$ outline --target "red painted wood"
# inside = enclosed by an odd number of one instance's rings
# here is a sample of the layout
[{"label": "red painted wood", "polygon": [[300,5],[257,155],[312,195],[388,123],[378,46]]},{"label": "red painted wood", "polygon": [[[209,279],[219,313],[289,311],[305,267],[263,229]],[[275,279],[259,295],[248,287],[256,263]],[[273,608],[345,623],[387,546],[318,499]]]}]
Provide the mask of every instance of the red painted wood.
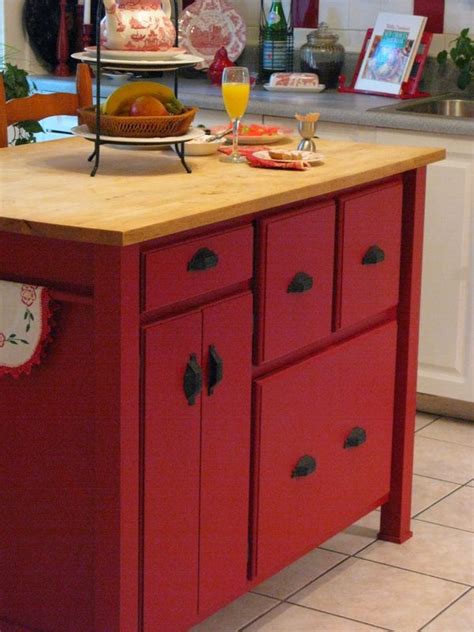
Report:
[{"label": "red painted wood", "polygon": [[95,574],[95,632],[136,632],[138,625],[138,600],[139,478],[139,361],[139,301],[137,291],[139,280],[139,246],[119,247],[95,246],[94,329],[86,329],[87,347],[91,354],[89,370],[95,370],[94,390],[89,394],[95,405],[96,426],[93,441],[95,449],[95,497],[96,505],[94,530],[95,552],[94,556]]},{"label": "red painted wood", "polygon": [[215,388],[210,396],[205,388],[203,395],[201,447],[201,465],[199,607],[200,613],[211,613],[246,591],[248,540],[249,483],[251,366],[253,321],[252,298],[251,292],[204,308],[203,313],[203,365],[208,368],[205,383],[209,384],[209,347],[213,344],[223,361],[223,380]]},{"label": "red painted wood", "polygon": [[[0,463],[0,503],[2,515],[0,522],[0,618],[17,622],[32,629],[71,632],[94,629],[93,562],[94,558],[94,448],[90,439],[94,432],[94,400],[86,394],[94,391],[94,375],[91,369],[89,333],[92,328],[92,307],[62,304],[58,313],[53,344],[49,347],[43,364],[33,369],[31,374],[16,380],[7,375],[0,380],[1,422]],[[23,256],[28,257],[27,238]]]},{"label": "red painted wood", "polygon": [[410,528],[414,433],[416,406],[416,392],[421,280],[425,193],[426,189],[426,167],[405,174],[404,181],[405,189],[403,205],[403,246],[401,259],[400,280],[399,325],[396,386],[392,468],[390,501],[382,507],[380,539],[401,543],[413,535]]},{"label": "red painted wood", "polygon": [[[338,273],[336,327],[346,327],[398,303],[401,229],[402,183],[397,181],[343,196],[339,200],[338,217]],[[385,252],[385,261],[370,265],[363,265],[362,260],[369,247],[378,245]]]},{"label": "red painted wood", "polygon": [[[145,253],[144,257],[145,273],[145,309],[156,309],[184,299],[188,299],[226,286],[250,279],[253,271],[252,262],[253,251],[252,242],[252,226],[246,226],[241,228],[214,234]],[[202,248],[208,248],[218,255],[218,266],[205,270],[189,271],[187,267],[194,254]]]},{"label": "red painted wood", "polygon": [[197,614],[198,600],[199,475],[201,422],[201,396],[197,398],[195,405],[189,406],[183,391],[183,377],[190,354],[195,353],[200,363],[202,315],[199,311],[191,313],[150,326],[145,331],[145,413],[143,439],[145,448],[144,551],[144,632],[159,632],[184,631],[192,625]]},{"label": "red painted wood", "polygon": [[428,19],[425,30],[432,33],[443,33],[444,29],[445,0],[414,0],[414,15],[418,15],[427,16]]},{"label": "red painted wood", "polygon": [[[263,254],[261,276],[259,280],[259,302],[262,307],[259,322],[260,332],[259,361],[267,361],[307,345],[329,334],[331,330],[335,225],[335,209],[334,202],[305,208],[303,211],[262,221],[262,238],[260,247]],[[295,275],[303,271],[313,278],[313,288],[302,293],[288,293],[288,287]]]},{"label": "red painted wood", "polygon": [[[268,576],[313,548],[339,530],[349,525],[365,509],[389,492],[393,409],[396,331],[396,323],[391,323],[336,346],[257,382],[259,393],[258,411],[260,424],[257,559],[258,576]],[[299,459],[305,455],[313,456],[317,463],[317,470],[307,478],[292,478],[291,474]],[[357,448],[343,449],[344,441],[352,429],[359,425],[367,431],[367,442]]]},{"label": "red painted wood", "polygon": [[314,28],[318,26],[319,0],[293,0],[292,8],[293,10],[293,23],[294,27],[310,28]]}]

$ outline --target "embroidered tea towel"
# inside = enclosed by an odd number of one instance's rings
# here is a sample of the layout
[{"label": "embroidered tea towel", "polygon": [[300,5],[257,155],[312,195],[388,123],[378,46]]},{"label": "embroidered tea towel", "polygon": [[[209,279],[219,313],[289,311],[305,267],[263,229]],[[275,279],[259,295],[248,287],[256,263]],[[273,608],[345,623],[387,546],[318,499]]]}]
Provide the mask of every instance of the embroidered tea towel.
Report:
[{"label": "embroidered tea towel", "polygon": [[42,350],[49,337],[50,329],[49,318],[51,314],[49,304],[49,294],[45,287],[4,281],[0,281],[0,376],[8,374],[18,377],[23,373],[29,374],[33,365],[40,363]]}]

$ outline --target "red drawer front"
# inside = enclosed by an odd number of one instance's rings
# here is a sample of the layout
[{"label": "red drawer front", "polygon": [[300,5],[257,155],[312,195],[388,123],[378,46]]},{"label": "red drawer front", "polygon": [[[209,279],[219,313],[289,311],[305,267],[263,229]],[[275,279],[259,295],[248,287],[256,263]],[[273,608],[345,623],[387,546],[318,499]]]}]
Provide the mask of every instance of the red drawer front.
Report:
[{"label": "red drawer front", "polygon": [[188,299],[250,279],[253,272],[253,230],[251,226],[240,228],[184,242],[145,253],[145,310],[160,308],[182,300]]},{"label": "red drawer front", "polygon": [[[380,501],[389,492],[394,391],[395,359],[397,327],[394,322],[324,351],[299,364],[257,381],[257,401],[259,420],[257,455],[257,576],[263,579],[318,545],[338,531],[345,528]],[[291,476],[302,457],[313,457],[316,462],[316,470],[307,476]],[[366,441],[357,447],[344,447],[344,443],[356,428],[362,428],[366,434]]]},{"label": "red drawer front", "polygon": [[335,227],[335,207],[333,202],[305,209],[301,212],[262,222],[264,234],[264,245],[263,278],[260,301],[263,306],[260,324],[259,349],[259,361],[267,361],[289,353],[330,334],[332,313]]},{"label": "red drawer front", "polygon": [[[345,327],[398,304],[401,232],[402,194],[402,184],[398,181],[393,183],[382,185],[340,198],[340,213],[339,220],[340,238],[339,242],[340,256],[338,293],[336,327]],[[381,251],[383,260],[376,263],[368,263],[381,258]]]}]

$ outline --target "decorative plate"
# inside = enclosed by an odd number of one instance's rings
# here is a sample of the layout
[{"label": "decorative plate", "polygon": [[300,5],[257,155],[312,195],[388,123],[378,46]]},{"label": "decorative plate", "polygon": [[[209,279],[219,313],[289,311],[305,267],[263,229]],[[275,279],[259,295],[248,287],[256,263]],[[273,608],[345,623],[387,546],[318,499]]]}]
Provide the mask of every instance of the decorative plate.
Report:
[{"label": "decorative plate", "polygon": [[[204,135],[202,128],[192,128],[191,126],[186,134],[180,136],[168,137],[146,138],[136,138],[113,136],[100,135],[100,140],[105,143],[125,145],[166,145],[186,142]],[[75,135],[91,141],[96,141],[96,134],[90,131],[87,125],[80,125],[72,128],[71,133]]]},{"label": "decorative plate", "polygon": [[[175,58],[183,53],[186,53],[186,49],[182,47],[173,47],[165,51],[138,51],[114,50],[103,47],[101,49],[101,56],[110,60],[123,61],[159,61],[170,60]],[[96,46],[87,46],[84,52],[89,56],[96,58]]]},{"label": "decorative plate", "polygon": [[289,163],[300,162],[306,162],[313,166],[322,163],[324,159],[324,155],[320,153],[307,151],[300,152],[302,156],[301,160],[293,158],[289,159],[276,159],[271,157],[269,151],[264,150],[258,151],[252,154],[258,158],[267,160],[271,160],[275,162]]},{"label": "decorative plate", "polygon": [[226,48],[229,57],[233,62],[241,55],[246,43],[246,27],[243,20],[228,0],[196,0],[184,10],[179,17],[179,43],[187,49],[190,53],[202,56],[205,61],[196,67],[200,69],[208,68],[214,58],[216,51],[222,47]]}]

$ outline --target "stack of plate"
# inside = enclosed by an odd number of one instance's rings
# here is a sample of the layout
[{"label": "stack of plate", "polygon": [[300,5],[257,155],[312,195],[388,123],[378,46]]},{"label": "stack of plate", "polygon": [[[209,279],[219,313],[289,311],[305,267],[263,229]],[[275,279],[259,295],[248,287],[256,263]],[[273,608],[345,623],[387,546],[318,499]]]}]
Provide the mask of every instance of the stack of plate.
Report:
[{"label": "stack of plate", "polygon": [[[113,50],[102,47],[100,53],[100,62],[103,69],[126,71],[141,71],[145,72],[160,71],[168,71],[188,67],[193,67],[203,61],[202,57],[186,53],[184,48],[173,47],[165,51],[137,51]],[[79,61],[92,64],[97,63],[97,52],[95,46],[86,47],[83,52],[74,53],[70,56]]]}]

